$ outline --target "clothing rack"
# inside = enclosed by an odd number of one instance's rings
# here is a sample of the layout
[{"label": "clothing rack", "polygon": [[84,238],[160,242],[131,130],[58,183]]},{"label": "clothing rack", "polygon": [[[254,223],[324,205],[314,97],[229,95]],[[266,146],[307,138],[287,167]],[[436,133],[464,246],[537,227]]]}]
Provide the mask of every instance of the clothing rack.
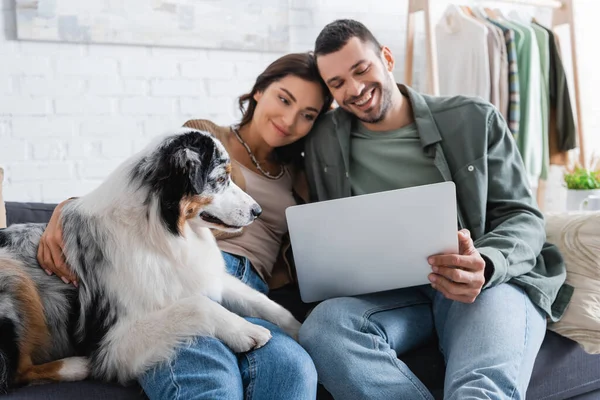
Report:
[{"label": "clothing rack", "polygon": [[[586,166],[586,160],[585,143],[582,124],[579,81],[573,7],[573,0],[483,0],[476,3],[506,3],[548,8],[553,9],[552,18],[552,30],[561,25],[569,25],[575,103],[576,115],[576,125],[579,148],[579,161],[582,166]],[[425,20],[425,34],[427,58],[427,93],[434,95],[439,95],[439,88],[436,41],[431,21],[430,0],[408,0],[407,31],[405,66],[405,84],[412,85],[414,57],[415,21],[417,13],[423,11]]]},{"label": "clothing rack", "polygon": [[408,0],[407,28],[406,54],[405,61],[405,85],[412,86],[414,50],[415,22],[416,13],[424,11],[425,17],[425,29],[427,60],[427,80],[428,86],[427,93],[435,95],[439,95],[439,90],[438,69],[436,41],[431,22],[431,17],[429,4],[429,0]]}]

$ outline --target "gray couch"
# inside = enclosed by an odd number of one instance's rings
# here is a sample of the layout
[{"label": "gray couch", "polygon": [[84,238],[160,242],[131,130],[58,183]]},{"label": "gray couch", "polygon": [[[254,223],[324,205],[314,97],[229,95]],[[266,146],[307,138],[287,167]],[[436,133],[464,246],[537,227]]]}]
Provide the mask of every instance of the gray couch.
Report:
[{"label": "gray couch", "polygon": [[[531,400],[553,400],[572,399],[583,400],[600,399],[600,355],[588,355],[576,343],[553,332],[548,331],[535,365],[527,396]],[[134,383],[125,387],[117,384],[109,384],[92,381],[41,385],[21,388],[8,395],[6,399],[109,399],[113,400],[128,399],[144,399],[145,395],[139,386]],[[442,398],[444,367],[443,359],[436,346],[434,341],[425,347],[400,357],[430,389],[436,398]],[[27,222],[47,222],[55,205],[51,204],[6,202],[7,224]],[[297,292],[291,288],[285,288],[271,293],[272,298],[289,309],[301,320],[310,306],[302,303]],[[319,388],[319,400],[332,398],[323,388]]]}]

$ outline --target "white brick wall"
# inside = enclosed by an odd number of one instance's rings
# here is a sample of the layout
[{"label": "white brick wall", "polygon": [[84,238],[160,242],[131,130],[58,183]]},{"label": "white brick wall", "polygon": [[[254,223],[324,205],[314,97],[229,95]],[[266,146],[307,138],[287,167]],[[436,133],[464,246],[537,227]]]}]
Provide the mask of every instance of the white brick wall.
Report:
[{"label": "white brick wall", "polygon": [[[600,103],[597,99],[600,92],[600,75],[598,71],[598,64],[596,58],[600,33],[600,25],[598,21],[600,14],[600,2],[593,0],[577,0],[575,11],[578,23],[577,32],[578,67],[580,83],[584,133],[586,142],[586,153],[600,157]],[[561,44],[568,44],[569,35],[564,35]],[[564,50],[570,52],[570,47],[565,46]]]},{"label": "white brick wall", "polygon": [[[257,74],[281,54],[222,50],[159,48],[139,46],[86,45],[15,41],[14,0],[2,0],[0,18],[0,164],[6,169],[5,193],[6,200],[55,202],[69,197],[83,194],[95,187],[117,164],[146,144],[151,137],[178,126],[190,118],[209,118],[224,124],[234,122],[238,115],[236,97],[248,90]],[[327,23],[337,18],[348,17],[355,18],[367,24],[381,41],[392,49],[397,58],[396,76],[401,82],[404,68],[403,61],[407,0],[379,1],[372,4],[357,0],[290,0],[291,51],[311,50],[318,31]],[[419,18],[417,25],[417,38],[414,86],[421,88],[423,79],[424,53],[421,48],[423,25]],[[434,0],[434,20],[438,19],[449,0]],[[594,119],[587,131],[600,128],[600,123]]]},{"label": "white brick wall", "polygon": [[[236,97],[249,89],[255,78],[266,65],[282,54],[222,50],[159,48],[140,46],[86,45],[15,41],[14,0],[3,0],[1,24],[4,34],[0,39],[0,162],[6,169],[5,196],[7,200],[55,202],[90,190],[123,160],[145,145],[150,137],[179,126],[189,118],[211,118],[220,123],[233,123],[238,115]],[[310,50],[318,32],[327,22],[340,17],[352,17],[365,21],[400,57],[404,46],[403,26],[405,19],[406,1],[390,2],[384,8],[368,13],[364,1],[326,1],[291,1],[291,51]],[[402,66],[400,61],[397,73],[401,76]]]},{"label": "white brick wall", "polygon": [[145,145],[151,137],[181,125],[189,118],[209,118],[221,123],[231,123],[237,119],[236,97],[249,89],[255,77],[266,65],[281,54],[193,49],[154,48],[143,46],[86,45],[15,41],[14,0],[2,0],[0,19],[0,164],[6,171],[4,196],[8,201],[35,201],[56,202],[71,196],[83,194],[92,189],[123,160]]}]

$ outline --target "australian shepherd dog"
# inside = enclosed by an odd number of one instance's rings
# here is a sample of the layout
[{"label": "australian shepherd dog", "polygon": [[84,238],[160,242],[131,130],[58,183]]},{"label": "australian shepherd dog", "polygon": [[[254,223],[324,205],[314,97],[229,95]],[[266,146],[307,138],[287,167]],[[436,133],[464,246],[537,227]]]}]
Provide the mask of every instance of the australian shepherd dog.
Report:
[{"label": "australian shepherd dog", "polygon": [[238,231],[256,219],[261,212],[259,205],[230,179],[231,161],[222,144],[206,132],[182,128],[158,139],[120,165],[99,187],[85,196],[68,202],[61,211],[64,254],[69,265],[78,277],[78,288],[63,283],[58,277],[45,275],[36,259],[37,249],[45,224],[15,225],[0,231],[0,393],[14,386],[47,381],[72,381],[87,378],[125,382],[136,378],[145,371],[173,356],[177,347],[189,343],[196,336],[212,336],[222,341],[235,352],[244,352],[264,346],[271,337],[269,330],[246,321],[245,316],[258,317],[274,323],[296,339],[300,324],[290,312],[226,272],[224,261],[211,229]]}]

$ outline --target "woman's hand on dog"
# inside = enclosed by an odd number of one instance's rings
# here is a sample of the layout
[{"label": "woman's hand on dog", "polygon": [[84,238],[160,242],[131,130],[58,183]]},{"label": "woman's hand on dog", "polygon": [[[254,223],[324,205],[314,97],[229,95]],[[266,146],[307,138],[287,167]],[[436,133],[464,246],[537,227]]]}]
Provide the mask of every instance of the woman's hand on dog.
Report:
[{"label": "woman's hand on dog", "polygon": [[433,288],[441,292],[446,298],[465,303],[473,303],[480,293],[485,282],[485,261],[481,255],[476,249],[472,239],[468,230],[464,229],[458,232],[459,240],[459,254],[452,254],[432,256],[429,260],[433,272],[429,277]]},{"label": "woman's hand on dog", "polygon": [[63,251],[64,245],[60,217],[62,209],[67,202],[72,199],[68,199],[59,204],[55,209],[47,226],[41,237],[38,249],[37,258],[38,262],[48,275],[56,274],[59,277],[66,283],[72,283],[77,287],[77,282],[76,277],[67,265]]}]

